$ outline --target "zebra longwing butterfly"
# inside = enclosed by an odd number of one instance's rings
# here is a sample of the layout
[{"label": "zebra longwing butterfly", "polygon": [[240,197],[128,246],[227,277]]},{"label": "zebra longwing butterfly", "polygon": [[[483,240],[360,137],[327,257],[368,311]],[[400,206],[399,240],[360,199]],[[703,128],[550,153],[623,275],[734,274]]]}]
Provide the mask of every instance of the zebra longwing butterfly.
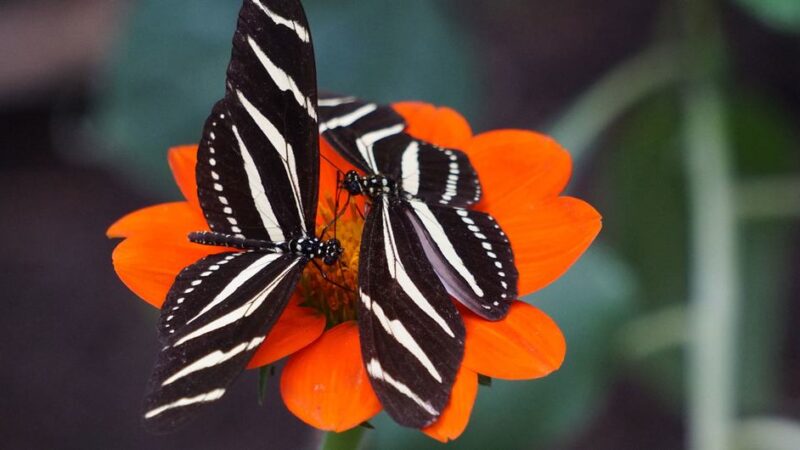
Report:
[{"label": "zebra longwing butterfly", "polygon": [[478,315],[490,320],[504,318],[517,294],[517,271],[509,241],[495,220],[488,214],[468,209],[480,200],[481,190],[477,175],[466,155],[459,150],[437,147],[407,135],[405,120],[390,107],[367,103],[352,97],[324,95],[319,99],[320,131],[336,150],[365,175],[353,171],[345,174],[343,186],[352,195],[365,195],[372,200],[362,236],[359,271],[359,322],[364,360],[373,385],[387,412],[399,423],[414,427],[422,427],[434,421],[446,405],[462,358],[465,333],[463,323],[448,293]]},{"label": "zebra longwing butterfly", "polygon": [[192,233],[189,238],[196,243],[226,246],[240,250],[211,255],[184,269],[175,280],[163,306],[159,326],[162,348],[149,384],[144,413],[145,426],[152,431],[166,432],[193,418],[202,406],[220,398],[246,365],[286,305],[306,264],[316,258],[333,265],[343,250],[336,239],[323,242],[315,236],[319,170],[316,76],[312,44],[305,15],[299,1],[245,0],[235,33],[224,98],[217,102],[205,124],[196,167],[199,200],[211,232]]}]

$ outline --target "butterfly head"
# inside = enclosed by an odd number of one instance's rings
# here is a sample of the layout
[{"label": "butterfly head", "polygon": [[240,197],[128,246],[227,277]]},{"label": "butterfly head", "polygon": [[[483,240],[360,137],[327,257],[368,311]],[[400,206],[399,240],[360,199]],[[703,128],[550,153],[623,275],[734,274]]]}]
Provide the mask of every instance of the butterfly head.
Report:
[{"label": "butterfly head", "polygon": [[326,265],[332,265],[336,263],[339,259],[343,252],[342,246],[339,240],[334,238],[323,242],[320,247],[322,257],[323,261]]},{"label": "butterfly head", "polygon": [[346,173],[342,182],[342,186],[349,194],[354,196],[363,194],[362,177],[356,171],[352,170]]}]

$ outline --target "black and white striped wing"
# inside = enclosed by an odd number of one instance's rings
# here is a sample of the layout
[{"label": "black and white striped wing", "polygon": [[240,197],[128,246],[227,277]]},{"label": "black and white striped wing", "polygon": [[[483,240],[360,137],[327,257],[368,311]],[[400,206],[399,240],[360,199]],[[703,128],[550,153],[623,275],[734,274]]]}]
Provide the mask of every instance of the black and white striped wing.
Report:
[{"label": "black and white striped wing", "polygon": [[408,206],[402,203],[392,204],[384,197],[369,212],[363,232],[359,270],[359,322],[362,356],[373,387],[386,411],[401,425],[421,428],[435,421],[448,403],[455,377],[463,358],[465,331],[461,317],[424,256],[422,247],[414,234],[412,223],[403,210]]},{"label": "black and white striped wing", "polygon": [[383,173],[391,173],[400,184],[403,191],[412,196],[431,204],[459,207],[465,207],[477,203],[481,196],[481,188],[478,176],[466,154],[458,150],[437,147],[423,141],[417,140],[405,134],[390,137],[375,144],[374,151]]},{"label": "black and white striped wing", "polygon": [[509,241],[493,217],[485,213],[461,208],[452,208],[429,205],[420,201],[411,201],[407,211],[425,251],[437,274],[449,293],[478,315],[489,320],[498,320],[505,317],[512,302],[517,296],[518,273]]},{"label": "black and white striped wing", "polygon": [[305,263],[302,258],[290,255],[245,252],[211,255],[184,269],[176,279],[163,306],[159,329],[162,348],[149,384],[144,413],[145,426],[153,432],[167,432],[190,420],[206,405],[222,397],[229,385],[240,374],[283,310],[294,290]]},{"label": "black and white striped wing", "polygon": [[346,97],[329,94],[323,94],[319,101],[320,123],[320,132],[337,151],[351,163],[359,169],[368,174],[374,174],[381,173],[381,169],[376,162],[373,151],[373,145],[380,140],[403,132],[406,127],[405,120],[389,106],[365,102],[354,97]]},{"label": "black and white striped wing", "polygon": [[468,206],[480,200],[481,190],[478,177],[467,156],[459,150],[438,147],[405,134],[406,124],[403,118],[389,106],[367,103],[352,97],[325,95],[320,100],[321,133],[335,149],[358,168],[365,172],[390,176],[400,183],[402,189],[410,195],[430,203],[454,206]]},{"label": "black and white striped wing", "polygon": [[198,155],[197,176],[200,201],[212,231],[278,242],[309,234],[313,231],[316,210],[319,170],[316,77],[313,48],[305,16],[299,1],[273,0],[244,0],[233,41],[233,51],[227,73],[226,97],[216,105],[206,124]]}]

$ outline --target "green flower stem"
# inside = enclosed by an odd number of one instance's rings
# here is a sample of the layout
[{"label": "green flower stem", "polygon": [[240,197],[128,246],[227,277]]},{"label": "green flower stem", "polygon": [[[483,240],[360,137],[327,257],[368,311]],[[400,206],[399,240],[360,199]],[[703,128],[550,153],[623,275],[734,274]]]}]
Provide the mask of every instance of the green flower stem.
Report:
[{"label": "green flower stem", "polygon": [[688,389],[689,448],[696,450],[731,450],[735,419],[736,403],[734,383],[735,348],[740,290],[738,283],[737,210],[734,195],[736,191],[726,133],[723,99],[716,78],[721,71],[724,54],[716,14],[716,1],[682,1],[686,15],[685,69],[689,77],[683,93],[685,116],[684,120],[685,158],[690,209],[692,245],[690,304],[689,308]]},{"label": "green flower stem", "polygon": [[320,449],[323,450],[355,450],[359,449],[366,431],[365,427],[360,426],[341,433],[329,432],[325,434]]}]

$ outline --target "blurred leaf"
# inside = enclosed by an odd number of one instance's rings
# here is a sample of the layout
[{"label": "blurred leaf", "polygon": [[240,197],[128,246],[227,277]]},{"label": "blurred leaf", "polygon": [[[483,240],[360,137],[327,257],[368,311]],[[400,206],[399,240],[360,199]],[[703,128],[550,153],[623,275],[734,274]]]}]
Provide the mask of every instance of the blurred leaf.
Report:
[{"label": "blurred leaf", "polygon": [[800,150],[799,138],[794,119],[775,101],[741,87],[735,87],[737,95],[731,96],[729,114],[729,128],[735,152],[738,171],[741,176],[790,174],[800,172],[800,161],[797,157],[797,150]]},{"label": "blurred leaf", "polygon": [[796,277],[796,268],[792,263],[793,251],[787,243],[792,242],[796,231],[796,224],[789,222],[751,224],[742,228],[746,238],[742,240],[741,265],[746,275],[743,300],[740,310],[740,333],[738,337],[738,365],[737,376],[740,410],[746,414],[762,413],[773,409],[780,390],[784,334],[786,321],[782,319],[788,311],[787,299],[789,298],[792,282]]},{"label": "blurred leaf", "polygon": [[[687,297],[688,242],[680,141],[676,140],[681,119],[679,103],[668,93],[650,100],[634,110],[607,145],[615,150],[598,172],[608,176],[609,205],[600,205],[605,214],[605,237],[613,243],[632,264],[647,295],[639,299],[639,307],[648,313],[663,310],[676,302],[684,302]],[[737,379],[740,384],[740,407],[746,412],[757,412],[769,407],[776,395],[781,335],[778,318],[783,310],[792,269],[787,243],[791,237],[791,224],[761,223],[742,227],[741,283],[745,293],[741,304]],[[727,106],[728,126],[740,176],[780,174],[798,169],[797,146],[791,121],[775,103],[738,87]],[[679,412],[685,397],[683,393],[684,360],[681,347],[671,347],[634,363],[641,382],[655,390],[664,403]]]},{"label": "blurred leaf", "polygon": [[[168,190],[177,195],[169,176],[165,156],[168,147],[198,141],[204,121],[212,105],[224,92],[224,76],[231,50],[231,41],[241,0],[188,0],[172,1],[142,0],[132,5],[133,13],[124,36],[115,50],[96,115],[96,125],[111,145],[112,151],[99,155],[123,172],[137,177],[140,183],[155,192]],[[469,114],[480,100],[467,36],[450,22],[449,16],[433,2],[396,2],[388,0],[324,2],[320,0],[310,0],[304,3],[309,14],[317,53],[320,87],[383,101],[413,98],[451,105]]]},{"label": "blurred leaf", "polygon": [[[749,222],[741,228],[741,263],[744,294],[740,311],[739,357],[737,375],[740,409],[744,413],[759,413],[774,407],[780,387],[781,356],[785,321],[781,320],[786,311],[792,281],[796,276],[796,269],[793,265],[791,246],[796,228],[795,223],[780,221]],[[785,175],[800,170],[800,162],[797,157],[798,144],[797,131],[791,116],[782,110],[779,103],[768,98],[738,87],[730,100],[729,125],[733,138],[731,142],[736,153],[738,172],[746,179],[752,180],[756,176]],[[774,199],[765,198],[757,201],[767,204]]]},{"label": "blurred leaf", "polygon": [[[598,169],[598,173],[607,174],[608,205],[601,205],[605,218],[605,235],[631,264],[641,284],[642,297],[637,298],[637,307],[644,315],[662,311],[687,298],[687,283],[688,239],[686,225],[686,205],[682,159],[678,127],[681,121],[680,105],[670,89],[662,94],[649,99],[633,109],[609,140],[606,147],[614,149]],[[645,385],[655,389],[665,403],[678,410],[683,400],[683,357],[680,347],[674,347],[636,363],[634,369]]]},{"label": "blurred leaf", "polygon": [[767,25],[777,30],[787,32],[800,32],[800,1],[794,0],[735,0],[739,5]]},{"label": "blurred leaf", "polygon": [[[634,286],[628,270],[608,248],[596,244],[560,281],[530,298],[531,302],[551,315],[562,328],[568,344],[568,353],[564,365],[558,372],[541,380],[517,381],[493,380],[491,388],[481,387],[469,426],[463,436],[447,446],[453,449],[485,449],[490,448],[511,449],[534,448],[565,438],[592,418],[592,414],[597,410],[616,366],[611,362],[613,337],[621,324],[629,315]],[[439,444],[418,431],[401,428],[384,414],[374,421],[377,430],[369,434],[366,448],[386,450],[441,448]]]},{"label": "blurred leaf", "polygon": [[795,450],[800,448],[800,425],[797,421],[786,418],[772,417],[759,417],[742,420],[738,423],[734,441],[738,450]]}]

